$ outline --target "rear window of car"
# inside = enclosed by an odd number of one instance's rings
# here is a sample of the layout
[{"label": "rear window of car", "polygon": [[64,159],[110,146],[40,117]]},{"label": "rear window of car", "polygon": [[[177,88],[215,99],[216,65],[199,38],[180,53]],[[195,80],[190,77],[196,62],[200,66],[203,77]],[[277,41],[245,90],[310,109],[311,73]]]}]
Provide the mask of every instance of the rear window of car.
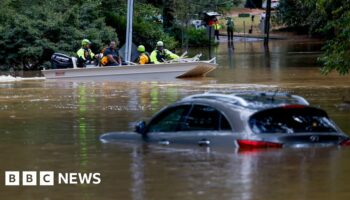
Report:
[{"label": "rear window of car", "polygon": [[334,124],[328,117],[326,113],[322,110],[315,108],[310,107],[290,108],[281,108],[275,108],[262,111],[255,114],[249,119],[249,124],[254,133],[260,134],[269,133],[283,133],[287,134],[300,133],[307,133],[338,132]]}]

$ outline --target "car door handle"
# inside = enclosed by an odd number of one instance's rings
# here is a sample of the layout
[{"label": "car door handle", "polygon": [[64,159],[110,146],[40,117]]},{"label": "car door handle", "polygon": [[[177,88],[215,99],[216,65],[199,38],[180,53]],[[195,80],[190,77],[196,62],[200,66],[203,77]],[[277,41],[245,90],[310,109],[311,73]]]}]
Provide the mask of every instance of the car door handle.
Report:
[{"label": "car door handle", "polygon": [[171,143],[167,140],[163,139],[159,141],[158,144],[164,145],[168,145]]},{"label": "car door handle", "polygon": [[210,141],[206,139],[203,139],[199,141],[196,143],[200,146],[209,146],[210,145]]}]

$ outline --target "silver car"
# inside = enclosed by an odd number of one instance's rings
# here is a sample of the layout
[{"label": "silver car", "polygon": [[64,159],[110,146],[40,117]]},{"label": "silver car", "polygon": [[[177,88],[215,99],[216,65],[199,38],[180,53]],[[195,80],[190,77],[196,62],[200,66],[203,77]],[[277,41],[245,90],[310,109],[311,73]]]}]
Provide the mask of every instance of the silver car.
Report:
[{"label": "silver car", "polygon": [[349,137],[340,130],[336,125],[328,116],[326,112],[318,108],[309,106],[309,103],[302,97],[285,93],[245,92],[246,93],[228,94],[207,93],[189,96],[163,109],[152,118],[147,124],[142,121],[136,125],[134,133],[108,133],[104,134],[99,138],[103,142],[108,142],[128,140],[150,143],[156,143],[166,145],[189,145],[231,148],[235,147],[244,148],[264,148],[328,146],[350,145]]}]

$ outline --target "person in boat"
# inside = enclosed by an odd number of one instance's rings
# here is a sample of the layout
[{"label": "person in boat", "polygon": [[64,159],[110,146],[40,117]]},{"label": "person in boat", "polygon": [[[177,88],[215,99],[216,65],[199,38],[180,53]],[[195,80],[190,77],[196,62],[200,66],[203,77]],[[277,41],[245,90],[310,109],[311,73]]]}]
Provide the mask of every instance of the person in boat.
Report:
[{"label": "person in boat", "polygon": [[139,56],[137,60],[137,63],[142,65],[147,64],[151,63],[150,62],[150,58],[148,52],[145,51],[145,47],[143,45],[139,45],[137,49],[137,50],[139,54]]},{"label": "person in boat", "polygon": [[164,49],[164,45],[162,41],[158,41],[156,47],[156,49],[151,52],[150,58],[151,62],[155,64],[159,64],[168,60],[180,59],[179,58],[179,56],[171,52],[170,50]]},{"label": "person in boat", "polygon": [[86,39],[83,39],[81,43],[82,46],[81,47],[76,53],[78,57],[78,59],[77,63],[78,67],[86,67],[86,65],[91,64],[95,64],[95,59],[99,58],[98,57],[98,55],[96,55],[91,51],[90,46],[91,43],[90,40]]},{"label": "person in boat", "polygon": [[102,59],[101,60],[101,65],[106,66],[118,66],[122,65],[122,61],[120,56],[118,52],[117,45],[115,41],[111,41],[109,47],[104,50]]}]

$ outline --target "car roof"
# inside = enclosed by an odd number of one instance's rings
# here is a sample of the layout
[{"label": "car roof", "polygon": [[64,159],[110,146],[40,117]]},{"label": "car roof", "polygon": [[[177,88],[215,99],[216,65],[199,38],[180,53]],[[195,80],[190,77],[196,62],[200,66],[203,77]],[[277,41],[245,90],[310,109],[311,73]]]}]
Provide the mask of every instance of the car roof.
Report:
[{"label": "car roof", "polygon": [[292,95],[288,93],[280,92],[241,92],[237,93],[226,94],[222,93],[207,93],[192,95],[184,98],[180,101],[181,103],[188,102],[203,102],[203,100],[209,102],[209,101],[213,104],[224,104],[242,108],[245,109],[256,110],[260,110],[288,105],[303,105],[308,106],[309,102],[302,97],[297,95]]}]

